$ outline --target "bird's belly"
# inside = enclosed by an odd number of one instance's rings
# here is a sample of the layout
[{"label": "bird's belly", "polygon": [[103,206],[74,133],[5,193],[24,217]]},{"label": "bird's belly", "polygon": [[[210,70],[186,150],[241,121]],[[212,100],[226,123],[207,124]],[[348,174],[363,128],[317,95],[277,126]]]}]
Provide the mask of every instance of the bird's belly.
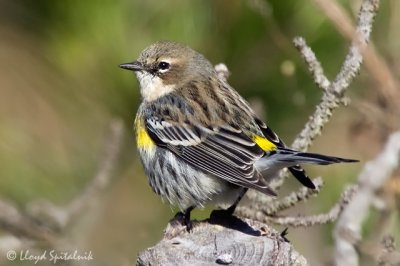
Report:
[{"label": "bird's belly", "polygon": [[201,207],[208,202],[215,204],[231,204],[237,197],[241,189],[223,180],[196,169],[183,161],[171,152],[162,148],[156,147],[153,149],[139,149],[139,154],[144,167],[145,172],[148,177],[149,183],[155,193],[159,195],[164,199],[168,200],[170,204],[177,205],[183,210],[191,206]]}]

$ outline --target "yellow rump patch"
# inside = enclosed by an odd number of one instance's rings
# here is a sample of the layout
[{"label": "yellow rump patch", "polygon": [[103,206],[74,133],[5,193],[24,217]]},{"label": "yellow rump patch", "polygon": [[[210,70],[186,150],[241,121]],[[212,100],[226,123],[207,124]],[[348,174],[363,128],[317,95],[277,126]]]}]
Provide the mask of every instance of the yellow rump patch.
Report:
[{"label": "yellow rump patch", "polygon": [[276,149],[276,145],[267,139],[258,135],[254,135],[252,138],[252,139],[262,150],[267,151],[271,151]]},{"label": "yellow rump patch", "polygon": [[135,124],[136,131],[137,145],[138,148],[151,148],[155,146],[155,144],[148,134],[146,129],[143,124],[143,123],[140,119],[136,119]]}]

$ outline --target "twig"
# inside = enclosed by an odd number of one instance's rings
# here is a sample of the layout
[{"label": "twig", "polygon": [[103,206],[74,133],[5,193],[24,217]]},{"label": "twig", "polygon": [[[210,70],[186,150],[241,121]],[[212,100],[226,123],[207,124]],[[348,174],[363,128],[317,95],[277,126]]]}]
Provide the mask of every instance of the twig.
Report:
[{"label": "twig", "polygon": [[14,263],[10,264],[10,260],[7,257],[7,252],[18,250],[33,250],[36,245],[37,245],[36,241],[34,241],[29,239],[23,238],[22,239],[10,234],[6,233],[0,237],[0,254],[2,254],[2,256],[0,256],[0,264],[3,265],[10,265]]},{"label": "twig", "polygon": [[5,231],[10,233],[18,237],[26,238],[34,240],[49,242],[53,241],[53,236],[54,232],[49,228],[41,225],[29,216],[24,213],[17,208],[13,203],[5,201],[0,201],[0,228]]},{"label": "twig", "polygon": [[275,214],[294,206],[298,203],[306,200],[310,197],[318,194],[323,184],[322,178],[318,177],[313,180],[313,182],[317,189],[309,189],[305,187],[302,187],[297,191],[291,193],[287,196],[279,200],[275,201],[264,202],[260,205],[260,199],[256,198],[258,193],[249,193],[248,196],[249,200],[252,202],[251,206],[239,206],[236,210],[235,214],[240,216],[244,213],[246,213],[246,209],[250,209],[254,211],[260,211],[264,213],[264,215],[271,216],[275,215]]},{"label": "twig", "polygon": [[[362,119],[368,124],[372,125],[376,127],[382,127],[382,129],[387,131],[392,132],[399,126],[399,122],[398,115],[388,113],[387,110],[372,103],[364,101],[359,101],[355,104],[355,108],[359,111],[359,113],[363,115]],[[400,96],[400,90],[399,92],[399,98]],[[384,136],[387,137],[387,135]]]},{"label": "twig", "polygon": [[358,178],[358,183],[360,188],[357,194],[343,212],[337,224],[334,232],[335,244],[335,259],[336,265],[358,265],[358,255],[354,246],[361,237],[361,226],[366,217],[373,198],[376,191],[380,189],[393,172],[400,165],[400,130],[390,136],[383,151],[373,160],[367,163]]},{"label": "twig", "polygon": [[0,228],[18,237],[39,241],[51,242],[58,237],[60,232],[66,228],[71,222],[75,221],[78,216],[84,212],[99,193],[102,190],[108,185],[112,177],[111,173],[116,163],[116,159],[121,146],[120,143],[122,138],[123,126],[121,120],[115,120],[110,125],[110,134],[106,140],[106,145],[104,157],[99,166],[99,169],[94,178],[83,192],[79,195],[66,207],[59,207],[50,202],[43,200],[29,203],[24,211],[18,209],[12,203],[4,201],[0,201]]},{"label": "twig", "polygon": [[378,261],[380,266],[387,265],[396,265],[400,264],[400,252],[396,251],[396,247],[394,239],[392,236],[384,236],[380,244],[381,244],[381,250],[379,255],[378,256]]},{"label": "twig", "polygon": [[355,186],[350,186],[345,189],[342,195],[340,200],[332,207],[328,213],[309,216],[285,217],[275,217],[267,216],[260,211],[253,212],[252,210],[247,210],[249,211],[243,213],[243,216],[247,218],[253,219],[267,223],[273,223],[281,225],[297,227],[306,227],[323,224],[329,223],[334,221],[338,218],[340,214],[350,201],[356,192],[358,188]]},{"label": "twig", "polygon": [[65,207],[56,206],[51,202],[42,200],[31,202],[27,207],[28,213],[34,218],[41,221],[43,223],[55,228],[57,230],[62,230],[66,227],[84,212],[100,193],[103,189],[107,187],[112,177],[111,173],[116,163],[117,156],[121,146],[120,143],[122,138],[123,128],[122,120],[113,120],[110,124],[109,131],[105,139],[105,149],[103,157],[100,161],[98,170],[94,177],[82,193],[78,195]]},{"label": "twig", "polygon": [[[297,150],[306,151],[316,137],[320,135],[325,124],[329,122],[334,110],[343,104],[347,103],[344,93],[348,88],[353,79],[359,72],[363,58],[361,52],[367,44],[369,40],[373,21],[378,9],[379,0],[364,0],[360,9],[355,33],[353,37],[353,41],[346,56],[345,60],[338,74],[332,82],[327,79],[320,64],[311,50],[307,45],[304,39],[300,37],[295,37],[294,42],[296,47],[300,52],[314,78],[315,83],[323,90],[323,94],[320,103],[317,105],[313,115],[311,115],[307,123],[291,145],[292,148]],[[280,187],[283,183],[284,179],[288,176],[286,172],[280,174],[279,178],[275,179],[271,186],[276,189]]]},{"label": "twig", "polygon": [[98,171],[93,179],[82,194],[74,199],[68,206],[67,210],[70,220],[73,220],[85,211],[86,209],[97,195],[108,186],[111,180],[112,175],[111,174],[116,164],[118,156],[121,146],[121,142],[123,134],[123,122],[120,120],[113,120],[110,124],[109,134],[106,137],[105,146],[105,150],[103,158],[100,162]]},{"label": "twig", "polygon": [[377,262],[377,265],[381,266],[385,266],[400,265],[400,251],[396,250],[395,242],[393,236],[387,235],[382,237],[378,243],[369,241],[365,242],[365,240],[357,245],[357,249],[360,253],[365,255]]},{"label": "twig", "polygon": [[[388,104],[390,110],[396,110],[400,103],[399,88],[399,83],[385,61],[376,51],[372,45],[364,47],[361,51],[365,60],[365,64],[367,69],[373,78],[377,83],[377,89]],[[337,1],[327,0],[314,0],[315,4],[323,11],[333,24],[343,36],[350,40],[353,40],[356,31],[349,17],[343,7],[340,6]],[[366,14],[358,19],[368,20],[372,18],[369,17],[377,12],[372,10],[377,8],[379,4],[379,0],[371,0],[364,4],[362,8],[369,9],[361,13]],[[370,31],[371,27],[364,27],[364,31]]]},{"label": "twig", "polygon": [[[323,93],[321,101],[317,106],[315,111],[301,132],[292,144],[292,148],[305,151],[311,144],[313,139],[320,134],[323,127],[329,120],[332,114],[332,111],[338,107],[342,102],[343,96],[355,76],[356,76],[360,69],[362,61],[361,49],[366,46],[369,39],[373,20],[378,9],[378,5],[379,1],[368,0],[364,0],[360,9],[357,25],[356,34],[358,38],[353,41],[345,60],[338,74],[334,80]],[[296,42],[300,51],[304,50],[305,41],[301,43],[297,37]],[[317,80],[324,80],[324,77],[319,77]]]},{"label": "twig", "polygon": [[298,191],[294,192],[293,192],[289,195],[278,201],[273,202],[270,206],[265,206],[267,207],[263,210],[266,214],[271,216],[282,211],[294,206],[295,205],[300,202],[307,200],[309,197],[317,195],[320,191],[323,185],[323,181],[321,177],[318,177],[312,180],[315,186],[315,189],[311,189],[304,187],[300,187]]},{"label": "twig", "polygon": [[301,37],[295,37],[293,41],[293,42],[295,46],[299,51],[304,60],[308,66],[309,70],[313,77],[314,81],[319,88],[320,88],[324,91],[328,90],[331,84],[327,77],[324,75],[324,71],[321,65],[311,48],[306,44],[305,40]]}]

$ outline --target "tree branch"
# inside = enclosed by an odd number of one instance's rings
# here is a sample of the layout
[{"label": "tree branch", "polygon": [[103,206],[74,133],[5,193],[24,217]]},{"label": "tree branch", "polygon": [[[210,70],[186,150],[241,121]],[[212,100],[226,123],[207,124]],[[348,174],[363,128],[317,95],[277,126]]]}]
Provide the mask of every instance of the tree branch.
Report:
[{"label": "tree branch", "polygon": [[334,232],[335,246],[335,261],[336,265],[358,265],[358,256],[355,246],[361,238],[361,229],[362,223],[365,219],[372,201],[377,190],[381,189],[385,182],[391,175],[395,169],[399,167],[400,161],[400,130],[390,136],[383,151],[373,160],[367,163],[358,178],[359,191],[343,212],[337,224]]},{"label": "tree branch", "polygon": [[[378,9],[379,1],[373,0],[364,0],[360,9],[357,25],[356,33],[356,37],[353,41],[345,60],[339,72],[332,83],[325,89],[320,102],[317,106],[315,111],[303,129],[293,143],[291,148],[304,151],[309,147],[316,136],[320,135],[323,127],[330,119],[333,110],[340,106],[342,102],[344,93],[348,88],[353,79],[358,73],[360,69],[362,61],[361,49],[365,47],[369,40],[371,30],[373,21]],[[296,47],[301,51],[307,50],[310,48],[304,47],[306,42],[296,37],[295,42]],[[317,75],[313,72],[316,84],[321,84],[320,80],[327,80],[322,71],[322,69]],[[307,58],[307,55],[303,55],[303,58]],[[310,70],[314,69],[310,65]],[[312,63],[316,64],[320,63]]]},{"label": "tree branch", "polygon": [[[361,52],[366,46],[369,40],[373,22],[379,6],[379,0],[364,0],[361,5],[358,17],[357,26],[353,39],[352,45],[350,47],[340,71],[331,83],[323,73],[323,69],[312,51],[307,45],[304,39],[300,37],[295,37],[294,42],[295,46],[300,52],[314,78],[315,83],[324,91],[320,102],[304,127],[292,144],[291,147],[296,150],[306,151],[312,143],[315,138],[321,134],[323,128],[329,121],[333,113],[334,109],[347,102],[344,96],[345,92],[348,88],[353,79],[359,72],[363,58]],[[284,179],[288,176],[287,172],[282,172],[279,178],[275,179],[271,186],[276,189],[280,187],[283,183]]]},{"label": "tree branch", "polygon": [[295,37],[293,41],[294,44],[300,53],[303,59],[307,65],[309,70],[313,77],[314,81],[318,87],[322,89],[323,91],[327,91],[330,87],[331,83],[325,75],[322,67],[321,64],[316,57],[314,52],[312,50],[306,43],[305,39],[301,37]]},{"label": "tree branch", "polygon": [[[377,89],[389,106],[389,110],[398,110],[398,106],[400,103],[400,99],[398,90],[399,86],[399,83],[385,61],[376,51],[373,45],[370,45],[363,48],[361,51],[365,59],[365,63],[367,70],[371,73],[371,77],[377,82]],[[314,0],[315,4],[325,13],[328,18],[341,34],[349,40],[352,41],[356,31],[349,17],[343,7],[340,6],[337,1],[327,0]],[[379,0],[372,0],[364,6],[367,9],[376,9],[379,4]],[[366,11],[364,17],[359,19],[369,20],[371,15],[371,11]],[[370,27],[366,26],[363,30],[370,31]],[[377,12],[372,11],[372,15]],[[368,23],[364,24],[368,26]]]},{"label": "tree branch", "polygon": [[266,197],[259,199],[259,192],[253,193],[248,193],[248,198],[251,202],[251,206],[240,206],[236,208],[235,214],[242,216],[246,216],[245,214],[250,210],[254,212],[261,211],[264,215],[271,216],[282,211],[290,208],[294,206],[300,202],[305,201],[310,197],[318,194],[323,184],[322,178],[318,177],[313,180],[313,182],[317,189],[311,189],[304,187],[300,187],[298,191],[294,191],[287,196],[279,200],[271,201],[270,199],[268,202],[264,201]]},{"label": "tree branch", "polygon": [[324,214],[321,214],[309,216],[284,217],[280,216],[269,216],[264,213],[260,211],[255,211],[249,208],[243,209],[241,215],[249,219],[253,219],[267,223],[273,223],[281,225],[296,227],[306,227],[323,224],[329,223],[335,221],[348,203],[349,203],[352,198],[357,190],[356,186],[348,186],[343,193],[340,200],[330,209],[330,211]]},{"label": "tree branch", "polygon": [[111,174],[116,162],[117,157],[120,149],[123,130],[123,125],[121,120],[115,120],[110,123],[110,131],[105,140],[105,150],[104,157],[99,164],[99,168],[93,179],[82,193],[72,200],[68,206],[64,207],[59,207],[48,201],[44,200],[35,201],[27,205],[25,210],[21,210],[16,207],[12,203],[4,201],[0,201],[0,228],[22,239],[52,243],[68,225],[77,220],[77,217],[87,210],[90,205],[103,189],[107,187],[110,182],[112,176]]}]

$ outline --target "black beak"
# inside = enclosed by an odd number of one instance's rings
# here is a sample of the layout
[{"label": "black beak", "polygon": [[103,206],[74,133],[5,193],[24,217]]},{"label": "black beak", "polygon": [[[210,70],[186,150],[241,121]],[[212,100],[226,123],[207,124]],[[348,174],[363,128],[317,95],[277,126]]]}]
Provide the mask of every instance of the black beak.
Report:
[{"label": "black beak", "polygon": [[125,69],[133,71],[139,71],[143,70],[143,67],[141,63],[137,61],[132,61],[134,62],[120,64],[119,67]]}]

